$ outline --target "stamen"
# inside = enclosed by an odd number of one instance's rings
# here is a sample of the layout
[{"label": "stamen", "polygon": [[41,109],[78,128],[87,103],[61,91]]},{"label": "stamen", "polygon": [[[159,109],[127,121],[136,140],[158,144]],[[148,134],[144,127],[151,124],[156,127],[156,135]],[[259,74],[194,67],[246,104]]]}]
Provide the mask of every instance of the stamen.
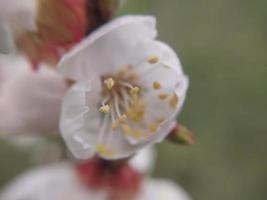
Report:
[{"label": "stamen", "polygon": [[121,124],[120,126],[122,130],[125,135],[134,137],[136,139],[140,139],[142,136],[142,132],[139,130],[132,129],[129,125],[125,124]]},{"label": "stamen", "polygon": [[130,135],[132,131],[132,129],[130,128],[131,127],[125,124],[121,124],[120,127],[121,127],[123,132],[125,133],[123,134]]},{"label": "stamen", "polygon": [[108,89],[109,90],[111,90],[113,87],[115,83],[115,81],[111,78],[107,78],[109,79],[104,80],[104,83]]},{"label": "stamen", "polygon": [[122,92],[123,102],[122,100],[124,108],[126,110],[130,109],[129,108],[129,104],[130,98],[128,94],[125,89],[122,89],[121,94]]},{"label": "stamen", "polygon": [[117,128],[120,124],[126,121],[128,117],[126,116],[128,115],[124,114],[121,116],[116,120],[112,122],[112,128],[113,130]]},{"label": "stamen", "polygon": [[133,137],[137,139],[140,139],[142,135],[142,132],[139,130],[134,130],[133,133]]},{"label": "stamen", "polygon": [[163,118],[164,117],[160,118],[154,123],[149,126],[149,131],[152,133],[156,133],[156,132],[159,128],[162,123],[163,123],[165,119]]},{"label": "stamen", "polygon": [[157,81],[156,80],[153,84],[153,88],[156,90],[162,89],[161,88],[161,84]]},{"label": "stamen", "polygon": [[158,124],[153,124],[149,126],[149,131],[152,133],[154,133],[158,130],[159,126]]},{"label": "stamen", "polygon": [[119,98],[117,94],[115,92],[114,95],[114,105],[117,116],[120,117],[121,115],[119,107]]},{"label": "stamen", "polygon": [[106,105],[106,104],[109,100],[110,99],[110,95],[108,93],[108,96],[107,94],[101,103],[102,106]]},{"label": "stamen", "polygon": [[109,150],[105,144],[99,144],[98,146],[97,144],[96,151],[99,155],[100,154],[104,155],[108,157],[113,157],[114,153],[114,151],[110,149]]},{"label": "stamen", "polygon": [[103,144],[99,144],[98,146],[97,144],[96,151],[97,153],[101,154],[105,152],[106,148],[107,147]]},{"label": "stamen", "polygon": [[100,107],[99,110],[99,111],[103,113],[107,113],[111,110],[110,109],[109,105],[104,105]]},{"label": "stamen", "polygon": [[134,88],[130,83],[124,81],[120,81],[119,83],[124,86],[131,89]]},{"label": "stamen", "polygon": [[147,61],[151,64],[156,64],[159,60],[160,59],[159,56],[151,56],[147,58]]},{"label": "stamen", "polygon": [[162,93],[158,95],[158,96],[160,100],[164,100],[167,99],[168,95],[167,93]]},{"label": "stamen", "polygon": [[128,112],[127,111],[127,116],[133,121],[138,123],[139,122],[142,120],[143,120],[145,112],[146,107],[145,103],[138,99],[134,99],[130,108]]},{"label": "stamen", "polygon": [[169,103],[172,108],[176,108],[177,104],[178,104],[178,100],[179,100],[177,95],[174,93],[172,97],[169,102]]},{"label": "stamen", "polygon": [[138,87],[134,87],[130,90],[130,94],[133,96],[138,94],[140,90],[140,88]]}]

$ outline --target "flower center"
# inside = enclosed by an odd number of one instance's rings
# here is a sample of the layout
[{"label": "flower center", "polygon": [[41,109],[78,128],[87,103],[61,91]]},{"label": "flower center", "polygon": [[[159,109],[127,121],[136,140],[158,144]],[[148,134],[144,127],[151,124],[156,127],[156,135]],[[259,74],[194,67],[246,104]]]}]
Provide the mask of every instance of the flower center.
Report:
[{"label": "flower center", "polygon": [[[135,68],[129,65],[125,67],[113,74],[106,74],[101,77],[102,89],[101,94],[103,98],[99,110],[103,115],[101,128],[99,136],[100,142],[96,150],[99,153],[111,157],[114,155],[114,151],[106,146],[103,142],[104,134],[111,129],[113,133],[118,129],[126,136],[137,141],[141,139],[146,139],[157,132],[160,126],[166,119],[166,113],[156,113],[151,107],[148,96],[151,97],[156,98],[155,102],[162,102],[172,109],[175,109],[178,102],[178,96],[170,89],[166,88],[166,85],[162,85],[159,81],[155,80],[153,81],[149,80],[149,85],[142,80],[143,76],[151,72],[151,71],[143,73],[137,73],[138,68]],[[151,66],[148,70],[157,70],[157,64],[160,58],[156,56],[152,56],[146,59]],[[166,67],[166,71],[170,69]],[[111,133],[108,137],[112,137]],[[139,74],[141,74],[141,78]]]},{"label": "flower center", "polygon": [[112,121],[112,129],[114,130],[119,127],[124,127],[126,121],[130,120],[137,123],[143,120],[146,107],[145,103],[140,99],[141,93],[142,88],[138,84],[138,80],[139,78],[130,65],[129,67],[124,68],[114,75],[106,75],[102,77],[102,92],[103,100],[99,111],[103,113],[110,113]]}]

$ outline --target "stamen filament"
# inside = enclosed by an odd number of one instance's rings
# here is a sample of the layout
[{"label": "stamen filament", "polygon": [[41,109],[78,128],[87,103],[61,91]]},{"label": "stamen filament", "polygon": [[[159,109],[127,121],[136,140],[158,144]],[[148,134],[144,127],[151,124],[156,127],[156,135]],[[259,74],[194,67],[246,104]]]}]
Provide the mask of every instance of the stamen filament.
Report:
[{"label": "stamen filament", "polygon": [[131,89],[134,88],[130,83],[124,81],[120,81],[119,83],[124,86]]},{"label": "stamen filament", "polygon": [[114,95],[114,105],[117,116],[120,117],[121,115],[119,107],[119,99],[117,94],[115,92]]}]

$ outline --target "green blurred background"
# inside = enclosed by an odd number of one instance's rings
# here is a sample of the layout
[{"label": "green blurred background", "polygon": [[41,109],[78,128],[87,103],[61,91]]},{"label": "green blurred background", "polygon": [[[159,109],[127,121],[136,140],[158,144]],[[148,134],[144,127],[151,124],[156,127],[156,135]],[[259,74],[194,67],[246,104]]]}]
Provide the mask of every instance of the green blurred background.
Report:
[{"label": "green blurred background", "polygon": [[[186,72],[190,78],[190,86],[187,100],[179,121],[192,129],[195,134],[197,142],[193,147],[178,147],[167,142],[158,145],[159,155],[154,176],[171,178],[184,187],[195,200],[246,200],[257,199],[262,200],[267,199],[267,128],[266,124],[267,114],[267,22],[267,0],[261,0],[162,0],[127,0],[119,14],[151,14],[156,16],[158,20],[159,38],[168,43],[178,52]],[[31,165],[30,159],[26,153],[18,151],[14,146],[0,141],[0,185],[4,185],[10,179]]]}]

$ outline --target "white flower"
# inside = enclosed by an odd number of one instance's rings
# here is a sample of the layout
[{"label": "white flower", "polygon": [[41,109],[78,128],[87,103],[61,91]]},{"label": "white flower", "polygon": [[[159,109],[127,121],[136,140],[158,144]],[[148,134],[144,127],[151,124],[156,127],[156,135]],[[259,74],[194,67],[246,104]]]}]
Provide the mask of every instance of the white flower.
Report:
[{"label": "white flower", "polygon": [[75,80],[76,84],[71,87],[64,98],[60,126],[62,135],[73,154],[80,159],[88,159],[96,154],[106,159],[117,159],[127,157],[144,147],[163,140],[173,127],[176,116],[180,110],[184,101],[188,84],[187,78],[184,74],[178,58],[173,50],[164,43],[156,40],[155,18],[146,16],[127,16],[115,20],[101,28],[84,40],[63,58],[59,65],[59,71],[68,78]]},{"label": "white flower", "polygon": [[[68,200],[109,200],[107,193],[103,190],[91,190],[83,185],[81,183],[72,166],[68,162],[59,164],[42,167],[32,170],[18,177],[7,186],[0,195],[0,200],[20,200],[24,199],[31,200],[57,200],[61,199]],[[141,191],[134,200],[146,200],[151,199],[156,200],[160,200],[164,199],[169,200],[188,200],[190,199],[183,189],[182,189],[170,181],[158,179],[146,179],[142,185]]]},{"label": "white flower", "polygon": [[25,133],[46,134],[58,133],[58,127],[61,103],[62,99],[67,87],[63,78],[55,71],[43,65],[37,72],[30,69],[30,64],[25,57],[10,55],[12,56],[0,55],[0,134],[21,134]]}]

